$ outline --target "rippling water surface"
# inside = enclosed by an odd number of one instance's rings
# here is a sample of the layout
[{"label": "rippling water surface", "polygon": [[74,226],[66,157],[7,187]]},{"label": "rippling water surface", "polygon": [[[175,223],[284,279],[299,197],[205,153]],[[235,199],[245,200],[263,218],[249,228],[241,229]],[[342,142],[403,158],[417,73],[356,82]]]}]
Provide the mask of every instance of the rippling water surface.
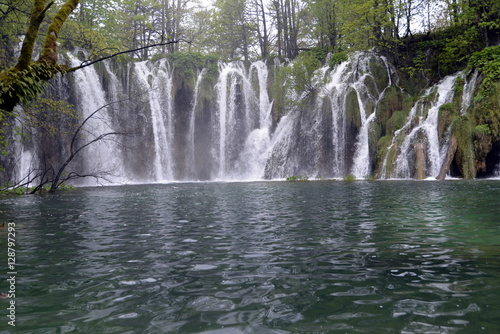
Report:
[{"label": "rippling water surface", "polygon": [[[319,182],[204,183],[128,186],[84,189],[52,195],[5,199],[0,201],[1,221],[16,223],[17,239],[16,330],[28,333],[309,333],[500,333],[500,181],[412,182],[408,181],[354,182]],[[6,324],[8,299],[1,300],[0,333],[15,332]],[[6,259],[6,234],[4,228],[0,242],[0,255]],[[3,275],[7,273],[6,260],[2,260]],[[2,280],[0,291],[7,289],[7,282]]]}]

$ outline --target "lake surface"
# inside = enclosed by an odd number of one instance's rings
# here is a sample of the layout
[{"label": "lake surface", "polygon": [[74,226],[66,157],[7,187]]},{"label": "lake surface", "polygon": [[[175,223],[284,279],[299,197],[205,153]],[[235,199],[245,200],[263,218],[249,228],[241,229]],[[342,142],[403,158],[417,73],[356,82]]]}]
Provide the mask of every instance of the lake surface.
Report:
[{"label": "lake surface", "polygon": [[[500,333],[500,180],[430,182],[398,181],[354,182],[316,182],[197,183],[123,186],[83,189],[51,195],[11,198],[0,201],[1,220],[16,224],[16,331],[6,323],[9,299],[1,300],[0,333],[244,333]],[[1,232],[0,248],[2,277],[7,277],[7,235],[5,226]],[[8,283],[2,278],[0,291],[8,290]]]}]

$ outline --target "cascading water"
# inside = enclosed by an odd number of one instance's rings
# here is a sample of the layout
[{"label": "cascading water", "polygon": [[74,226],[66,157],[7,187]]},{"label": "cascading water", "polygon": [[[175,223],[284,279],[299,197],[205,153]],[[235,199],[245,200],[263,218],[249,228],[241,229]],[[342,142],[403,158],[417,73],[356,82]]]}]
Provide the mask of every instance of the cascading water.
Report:
[{"label": "cascading water", "polygon": [[[258,107],[253,113],[253,118],[259,118],[255,122],[249,121],[249,125],[254,124],[255,128],[249,132],[244,144],[243,149],[237,163],[237,174],[232,178],[252,179],[263,179],[265,164],[268,158],[268,151],[271,144],[270,134],[272,123],[271,113],[272,109],[272,103],[270,102],[267,90],[268,88],[268,69],[264,62],[260,61],[252,64],[249,71],[249,80],[255,74],[258,86]],[[251,97],[255,96],[252,93]]]},{"label": "cascading water", "polygon": [[465,74],[463,75],[465,80],[464,88],[463,92],[461,108],[460,114],[465,115],[471,103],[473,95],[477,87],[479,74],[479,71],[476,69],[473,73],[473,74],[470,80],[467,80],[467,76]]},{"label": "cascading water", "polygon": [[[267,66],[262,62],[253,63],[248,72],[241,61],[227,64],[220,64],[219,78],[216,86],[217,96],[217,119],[215,123],[215,129],[218,139],[215,157],[218,161],[217,179],[262,179],[265,162],[265,154],[270,143],[269,134],[271,123],[271,105],[267,91]],[[258,89],[258,99],[252,84],[253,72],[256,76]]]},{"label": "cascading water", "polygon": [[189,129],[187,137],[188,147],[188,157],[187,166],[189,169],[189,175],[194,176],[196,172],[196,160],[195,153],[196,155],[195,140],[195,133],[196,115],[198,104],[198,98],[200,86],[207,69],[203,68],[198,74],[193,95],[193,98],[191,102],[191,112],[189,118]]},{"label": "cascading water", "polygon": [[151,123],[153,131],[154,159],[154,181],[169,181],[174,180],[174,173],[175,163],[172,152],[172,145],[174,133],[173,118],[172,93],[172,79],[173,71],[169,69],[167,61],[164,58],[155,64],[147,61],[136,63],[134,67],[134,76],[139,84],[148,94],[148,98],[151,116]]},{"label": "cascading water", "polygon": [[[85,169],[89,172],[100,170],[112,171],[114,182],[162,182],[180,180],[242,180],[277,179],[301,175],[312,177],[341,178],[349,174],[361,179],[372,174],[379,136],[385,135],[390,141],[377,172],[383,178],[416,178],[416,155],[424,156],[425,177],[434,177],[438,173],[448,146],[446,138],[450,136],[450,130],[438,135],[438,112],[441,106],[453,99],[453,86],[460,75],[464,82],[461,115],[466,115],[479,79],[478,72],[449,76],[428,91],[415,103],[402,127],[393,133],[377,134],[379,107],[390,87],[392,92],[398,90],[397,76],[385,59],[369,53],[358,53],[352,59],[330,69],[327,65],[315,72],[306,91],[284,89],[285,101],[294,101],[286,105],[286,110],[273,110],[273,102],[270,97],[270,67],[260,60],[246,66],[244,62],[220,63],[218,77],[201,68],[191,84],[183,81],[166,59],[133,63],[125,71],[106,62],[100,68],[90,67],[75,72],[71,80],[74,102],[83,119],[99,108],[107,105],[86,127],[86,141],[104,133],[121,131],[124,125],[132,135],[99,142],[84,152]],[[39,164],[35,146],[15,145],[17,164],[15,178],[20,179]],[[129,101],[121,104],[109,104],[118,100]],[[71,57],[72,65],[78,65],[76,58]],[[295,79],[289,76],[286,82],[291,82]]]},{"label": "cascading water", "polygon": [[[87,67],[74,73],[74,82],[77,101],[78,99],[78,109],[82,114],[82,120],[89,118],[84,127],[85,138],[84,141],[88,143],[105,134],[116,132],[113,128],[112,122],[109,116],[108,103],[101,81],[94,67]],[[123,175],[121,159],[119,159],[120,151],[116,143],[116,138],[110,138],[113,136],[108,136],[91,144],[83,153],[85,156],[83,160],[87,163],[85,167],[86,173],[97,175],[110,175],[106,178],[112,182],[120,182],[124,180],[119,176]],[[72,66],[76,66],[80,65],[80,61],[74,57],[70,57]],[[84,184],[88,185],[92,185],[88,178]],[[103,181],[99,179],[99,184]]]},{"label": "cascading water", "polygon": [[[345,105],[345,98],[347,89],[349,86],[345,84],[344,79],[346,77],[344,74],[349,63],[347,62],[342,62],[335,70],[331,72],[329,82],[326,86],[325,91],[326,89],[325,97],[329,98],[331,104],[332,122],[332,142],[334,151],[332,165],[333,163],[333,177],[339,177],[343,176],[345,172],[346,142],[345,130],[346,126],[344,110],[341,106]],[[320,98],[320,102],[323,103],[323,98]]]},{"label": "cascading water", "polygon": [[[369,142],[369,129],[375,117],[375,111],[378,103],[383,96],[385,89],[391,85],[391,71],[386,61],[371,54],[358,54],[354,55],[355,60],[343,62],[331,70],[327,67],[318,70],[311,85],[317,93],[315,104],[306,110],[294,109],[286,120],[287,129],[278,127],[277,132],[280,139],[275,139],[270,160],[267,165],[266,175],[271,178],[282,178],[294,175],[305,175],[311,177],[329,177],[340,178],[350,173],[361,179],[371,174],[371,164]],[[374,66],[382,67],[385,78],[376,78],[372,72]]]},{"label": "cascading water", "polygon": [[[31,186],[31,183],[35,183],[37,178],[38,172],[38,162],[34,153],[38,151],[37,150],[36,143],[32,143],[35,145],[31,149],[26,146],[23,142],[21,136],[15,136],[17,137],[14,143],[14,150],[15,154],[14,159],[14,175],[12,175],[12,179],[13,183],[17,183],[26,184],[27,187]],[[16,119],[15,123],[17,128],[21,129],[23,125],[20,121]]]},{"label": "cascading water", "polygon": [[[421,145],[422,149],[426,152],[426,175],[432,177],[437,176],[443,160],[446,147],[440,147],[438,131],[438,113],[441,106],[452,101],[454,95],[453,88],[454,83],[457,76],[448,76],[436,86],[428,89],[423,97],[414,105],[409,114],[405,125],[400,129],[396,131],[392,142],[389,147],[388,152],[395,148],[395,144],[399,146],[399,151],[395,163],[395,167],[390,177],[401,178],[410,178],[414,177],[416,167],[411,165],[414,161],[415,149],[416,145]],[[384,160],[383,175],[385,175],[389,152]],[[429,107],[427,101],[432,94],[435,94],[435,98],[431,101]],[[398,144],[402,139],[402,144]]]},{"label": "cascading water", "polygon": [[[372,75],[369,69],[369,64],[367,60],[362,63],[364,75],[352,86],[356,91],[360,110],[361,126],[356,143],[356,147],[351,174],[357,178],[364,178],[370,176],[371,172],[370,166],[369,135],[370,126],[376,117],[375,108],[383,97],[386,89],[392,85],[390,68],[385,58],[381,58],[383,61],[387,71],[388,81],[387,86],[383,88],[383,92],[376,91],[376,96],[370,93],[368,86],[366,84],[367,77]],[[367,110],[370,102],[374,102],[372,110]]]}]

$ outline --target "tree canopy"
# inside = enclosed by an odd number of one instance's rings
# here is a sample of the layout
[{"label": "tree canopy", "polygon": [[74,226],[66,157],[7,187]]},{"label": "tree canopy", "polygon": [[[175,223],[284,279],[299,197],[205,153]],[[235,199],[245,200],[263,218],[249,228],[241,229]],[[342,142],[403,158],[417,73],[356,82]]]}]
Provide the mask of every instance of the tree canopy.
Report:
[{"label": "tree canopy", "polygon": [[[20,102],[38,95],[43,89],[43,83],[57,73],[64,73],[69,70],[58,61],[58,48],[66,51],[83,50],[90,61],[133,50],[129,58],[143,60],[155,55],[187,51],[215,54],[224,59],[249,59],[275,57],[295,58],[301,52],[315,50],[316,56],[362,49],[375,49],[392,58],[396,64],[414,73],[433,66],[444,74],[466,64],[470,54],[500,41],[500,3],[496,0],[295,0],[215,0],[207,5],[205,0],[120,0],[88,1],[67,0],[63,3],[43,0],[3,0],[0,4],[0,71],[0,109],[8,111]],[[436,60],[421,59],[426,48],[437,50]],[[190,43],[177,43],[181,39]]]}]

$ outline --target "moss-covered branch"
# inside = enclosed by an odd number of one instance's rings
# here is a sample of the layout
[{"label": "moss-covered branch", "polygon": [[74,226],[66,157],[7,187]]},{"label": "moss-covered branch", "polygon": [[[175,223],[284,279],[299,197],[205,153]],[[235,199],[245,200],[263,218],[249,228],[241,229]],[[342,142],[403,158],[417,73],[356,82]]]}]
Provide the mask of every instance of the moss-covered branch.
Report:
[{"label": "moss-covered branch", "polygon": [[[67,0],[66,2],[59,10],[49,26],[45,41],[44,48],[38,62],[45,62],[53,66],[57,65],[57,52],[56,54],[57,43],[56,42],[63,24],[69,16],[76,8],[79,3],[79,0]],[[42,0],[35,0],[40,1]]]},{"label": "moss-covered branch", "polygon": [[32,10],[29,25],[22,46],[19,58],[17,63],[14,68],[17,70],[25,70],[31,64],[34,47],[36,39],[37,39],[40,26],[44,19],[46,11],[52,6],[53,2],[52,2],[47,6],[45,6],[45,0],[35,0]]},{"label": "moss-covered branch", "polygon": [[0,111],[12,111],[17,104],[25,100],[31,99],[37,96],[42,90],[44,83],[51,79],[56,73],[63,70],[57,63],[56,44],[58,35],[63,24],[79,3],[79,0],[68,0],[60,9],[50,24],[42,53],[38,61],[34,62],[32,60],[35,42],[38,36],[41,24],[45,17],[47,10],[52,6],[53,2],[46,5],[46,0],[34,0],[30,20],[23,43],[20,55],[15,66],[0,73]]}]

